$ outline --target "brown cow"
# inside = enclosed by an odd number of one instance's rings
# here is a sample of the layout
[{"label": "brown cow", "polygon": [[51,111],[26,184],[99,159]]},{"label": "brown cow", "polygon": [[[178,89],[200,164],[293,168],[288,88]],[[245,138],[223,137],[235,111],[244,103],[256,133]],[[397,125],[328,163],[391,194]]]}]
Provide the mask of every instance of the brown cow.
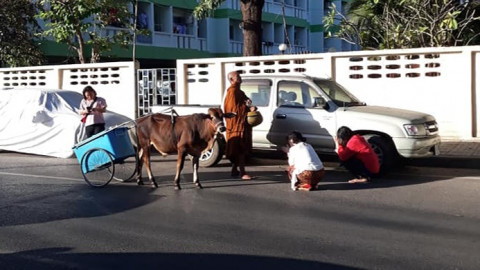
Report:
[{"label": "brown cow", "polygon": [[154,187],[158,187],[151,171],[150,160],[151,144],[163,155],[178,153],[177,162],[176,173],[174,181],[175,189],[181,189],[179,181],[180,175],[184,165],[184,161],[187,154],[192,155],[193,177],[193,181],[198,188],[202,188],[198,178],[199,158],[203,152],[212,148],[218,133],[226,131],[223,121],[224,114],[220,108],[208,108],[208,114],[201,113],[183,116],[176,116],[158,113],[143,117],[136,120],[136,128],[139,146],[139,164],[137,178],[137,183],[142,186],[143,182],[141,176],[143,163],[145,163],[149,179]]}]

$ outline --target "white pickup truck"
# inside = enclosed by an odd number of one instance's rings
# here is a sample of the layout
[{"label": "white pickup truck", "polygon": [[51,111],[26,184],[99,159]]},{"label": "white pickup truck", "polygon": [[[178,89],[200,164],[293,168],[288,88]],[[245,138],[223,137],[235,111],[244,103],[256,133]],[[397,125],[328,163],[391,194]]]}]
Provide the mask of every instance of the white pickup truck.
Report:
[{"label": "white pickup truck", "polygon": [[[252,99],[253,104],[257,106],[263,117],[263,123],[253,128],[253,149],[267,149],[280,151],[281,147],[286,144],[286,136],[293,130],[301,132],[318,153],[335,153],[336,147],[334,139],[337,129],[341,126],[346,126],[367,138],[379,157],[382,171],[387,171],[393,164],[396,157],[415,158],[426,157],[439,154],[440,137],[436,120],[433,116],[419,112],[376,106],[369,106],[359,100],[337,83],[329,79],[323,79],[296,73],[278,74],[266,74],[251,72],[243,72],[241,89]],[[184,89],[178,89],[177,96],[180,104],[172,106],[179,114],[189,114],[197,112],[206,112],[208,107],[221,106],[226,84],[227,65],[223,65],[219,70],[222,83],[217,90],[206,88],[207,84],[197,86],[200,80],[189,78],[194,72],[187,69],[195,65],[185,64],[181,70],[178,80],[185,82]],[[202,166],[211,166],[215,164],[222,158],[224,142],[220,141],[214,148],[206,153],[201,160]],[[171,106],[154,106],[151,111],[160,112]],[[208,104],[193,104],[197,100],[205,100],[212,102]],[[219,76],[204,71],[205,76]],[[208,94],[208,91],[216,91],[217,95]]]}]

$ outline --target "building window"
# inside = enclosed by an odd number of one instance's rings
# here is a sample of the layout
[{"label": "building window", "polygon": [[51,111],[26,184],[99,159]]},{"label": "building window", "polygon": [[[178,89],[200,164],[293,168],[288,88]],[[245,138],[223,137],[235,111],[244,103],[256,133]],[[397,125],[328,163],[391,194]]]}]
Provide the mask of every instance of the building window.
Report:
[{"label": "building window", "polygon": [[174,9],[173,12],[173,33],[180,34],[189,35],[193,35],[193,16],[192,11],[185,10],[181,9]]}]

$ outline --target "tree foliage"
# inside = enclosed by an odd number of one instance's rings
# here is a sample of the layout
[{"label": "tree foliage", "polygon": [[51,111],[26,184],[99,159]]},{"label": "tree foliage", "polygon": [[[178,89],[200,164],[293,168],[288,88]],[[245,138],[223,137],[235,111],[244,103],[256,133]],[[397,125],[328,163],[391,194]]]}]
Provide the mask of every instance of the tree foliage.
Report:
[{"label": "tree foliage", "polygon": [[45,60],[41,51],[37,45],[38,40],[33,36],[39,28],[35,19],[36,10],[35,5],[28,0],[2,0],[0,7],[0,66],[20,66],[41,65]]},{"label": "tree foliage", "polygon": [[[122,45],[126,46],[132,42],[133,34],[133,15],[129,8],[133,1],[129,0],[39,0],[45,8],[39,13],[39,17],[45,21],[47,29],[43,32],[43,36],[50,36],[57,42],[64,43],[77,52],[80,63],[86,63],[85,53],[88,46],[91,50],[90,62],[93,63],[99,61],[101,54],[111,50],[114,44]],[[108,35],[102,30],[108,26],[112,26],[117,27],[113,33]]]},{"label": "tree foliage", "polygon": [[478,44],[479,40],[477,31],[479,19],[476,15],[478,6],[471,1],[464,2],[456,0],[355,0],[349,5],[345,14],[339,11],[332,2],[328,15],[323,19],[328,37],[337,37],[352,43],[356,43],[365,48],[381,49],[396,48],[455,46]]},{"label": "tree foliage", "polygon": [[[243,52],[244,56],[255,56],[262,55],[262,35],[261,22],[262,11],[265,1],[263,0],[239,0],[241,4],[241,9],[243,21],[242,20],[244,41]],[[201,0],[195,9],[194,14],[197,19],[202,19],[212,15],[213,13],[225,0]]]}]

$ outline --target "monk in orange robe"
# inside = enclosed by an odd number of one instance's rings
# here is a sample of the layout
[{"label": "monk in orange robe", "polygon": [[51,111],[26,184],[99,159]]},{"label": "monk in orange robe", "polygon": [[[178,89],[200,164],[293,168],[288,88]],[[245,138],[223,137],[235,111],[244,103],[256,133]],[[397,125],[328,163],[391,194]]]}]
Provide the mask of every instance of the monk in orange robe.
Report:
[{"label": "monk in orange robe", "polygon": [[227,143],[226,148],[226,157],[232,162],[232,168],[231,172],[232,176],[241,176],[242,179],[249,180],[253,178],[245,172],[245,161],[252,148],[252,127],[247,122],[247,113],[250,111],[255,111],[256,107],[251,105],[252,102],[240,88],[242,80],[240,74],[236,71],[228,73],[228,78],[231,84],[227,91],[224,102],[224,113],[235,113],[237,116],[230,118],[225,118],[226,124],[226,139]]}]

